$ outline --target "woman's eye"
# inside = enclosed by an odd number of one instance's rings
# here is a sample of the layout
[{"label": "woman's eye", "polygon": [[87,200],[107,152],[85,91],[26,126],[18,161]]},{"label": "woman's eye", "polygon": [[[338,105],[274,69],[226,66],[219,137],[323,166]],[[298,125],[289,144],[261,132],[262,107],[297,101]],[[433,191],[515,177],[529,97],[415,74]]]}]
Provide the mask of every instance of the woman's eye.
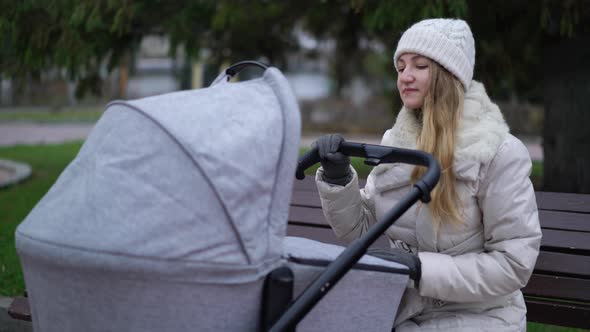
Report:
[{"label": "woman's eye", "polygon": [[428,65],[416,65],[416,68],[420,69],[424,69],[428,68]]},{"label": "woman's eye", "polygon": [[400,68],[402,67],[398,68],[397,72],[398,71],[400,73],[402,73],[405,68]]}]

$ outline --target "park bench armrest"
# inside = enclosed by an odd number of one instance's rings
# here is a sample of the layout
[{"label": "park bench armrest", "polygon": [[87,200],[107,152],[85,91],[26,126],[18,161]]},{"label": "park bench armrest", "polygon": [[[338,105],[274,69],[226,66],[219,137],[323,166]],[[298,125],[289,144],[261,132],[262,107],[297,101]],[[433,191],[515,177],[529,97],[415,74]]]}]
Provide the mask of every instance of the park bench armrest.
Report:
[{"label": "park bench armrest", "polygon": [[15,297],[9,307],[7,311],[10,317],[20,320],[28,321],[32,321],[30,309],[28,299],[27,297]]}]

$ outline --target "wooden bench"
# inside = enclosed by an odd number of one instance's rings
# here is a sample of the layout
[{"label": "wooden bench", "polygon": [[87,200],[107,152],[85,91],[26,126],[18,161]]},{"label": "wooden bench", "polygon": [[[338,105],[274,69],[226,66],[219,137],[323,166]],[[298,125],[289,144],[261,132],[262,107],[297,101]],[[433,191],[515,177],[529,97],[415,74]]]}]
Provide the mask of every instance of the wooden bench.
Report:
[{"label": "wooden bench", "polygon": [[[534,272],[528,284],[523,290],[527,304],[528,312],[527,317],[529,321],[557,325],[590,329],[590,195],[536,192],[543,235],[541,250]],[[325,220],[321,208],[316,186],[311,175],[302,181],[295,182],[289,216],[288,235],[308,238],[328,243],[347,245],[343,241],[337,238]],[[27,298],[16,298],[9,312],[14,318],[30,320]],[[374,246],[379,247],[387,247],[389,242],[382,236]]]},{"label": "wooden bench", "polygon": [[[536,196],[539,209],[539,214],[543,235],[540,253],[531,279],[523,290],[528,310],[527,319],[532,322],[590,329],[590,195],[538,192]],[[343,241],[337,238],[326,222],[322,212],[316,186],[312,176],[307,176],[304,180],[295,182],[292,199],[289,218],[288,235],[305,237],[324,242],[345,245]],[[374,246],[383,247],[389,246],[383,236]]]}]

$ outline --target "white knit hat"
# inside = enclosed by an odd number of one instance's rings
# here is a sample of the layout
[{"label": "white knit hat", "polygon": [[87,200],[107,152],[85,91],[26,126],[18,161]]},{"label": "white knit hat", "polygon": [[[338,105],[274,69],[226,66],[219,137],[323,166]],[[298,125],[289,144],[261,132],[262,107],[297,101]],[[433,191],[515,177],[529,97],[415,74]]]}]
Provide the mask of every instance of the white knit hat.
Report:
[{"label": "white knit hat", "polygon": [[416,53],[427,57],[437,62],[457,77],[463,84],[465,91],[469,88],[471,84],[475,62],[475,52],[474,41],[471,30],[465,21],[457,19],[429,19],[418,22],[405,31],[398,43],[394,56],[394,65],[398,70],[397,63],[400,56],[405,53]]}]

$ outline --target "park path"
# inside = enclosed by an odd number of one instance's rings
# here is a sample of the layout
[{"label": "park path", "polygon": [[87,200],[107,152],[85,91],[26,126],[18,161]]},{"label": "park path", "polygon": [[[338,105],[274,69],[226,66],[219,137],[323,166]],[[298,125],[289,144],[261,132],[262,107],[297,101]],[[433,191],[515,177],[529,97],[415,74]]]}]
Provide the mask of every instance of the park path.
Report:
[{"label": "park path", "polygon": [[[82,123],[70,123],[52,124],[21,122],[0,122],[0,146],[7,146],[19,144],[45,144],[60,143],[68,141],[85,139],[93,128],[94,124]],[[543,153],[540,137],[519,137],[525,144],[533,160],[543,160]],[[381,138],[376,135],[365,135],[345,134],[346,140],[374,144],[379,144]],[[309,147],[314,140],[322,134],[320,133],[312,133],[308,134],[304,134],[301,139],[301,146]]]},{"label": "park path", "polygon": [[41,123],[17,122],[0,122],[0,146],[6,146],[20,144],[43,144],[60,143],[74,140],[78,140],[86,138],[95,124],[79,123],[47,124]]}]

